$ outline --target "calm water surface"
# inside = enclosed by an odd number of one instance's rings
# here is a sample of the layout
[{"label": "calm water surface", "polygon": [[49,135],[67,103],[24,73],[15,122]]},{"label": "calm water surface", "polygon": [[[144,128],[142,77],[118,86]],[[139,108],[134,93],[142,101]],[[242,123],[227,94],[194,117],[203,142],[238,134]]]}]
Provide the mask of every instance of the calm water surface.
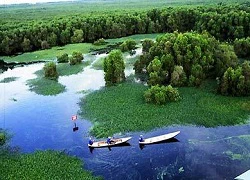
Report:
[{"label": "calm water surface", "polygon": [[[77,122],[78,131],[73,132],[74,123],[71,120],[71,116],[78,113],[79,107],[78,103],[84,94],[79,92],[86,92],[97,90],[105,85],[103,77],[103,71],[94,69],[90,66],[85,68],[83,72],[75,75],[60,77],[59,82],[67,87],[67,91],[56,96],[42,96],[29,91],[26,84],[28,79],[35,78],[34,72],[41,69],[44,64],[36,64],[23,67],[19,67],[0,74],[0,81],[6,77],[19,77],[16,81],[8,83],[0,83],[0,128],[6,128],[13,134],[12,145],[20,147],[22,152],[29,153],[39,150],[53,149],[56,150],[63,150],[69,154],[76,156],[83,160],[85,168],[92,171],[96,175],[100,175],[107,179],[188,179],[232,179],[250,168],[250,124],[230,127],[209,128],[190,126],[173,126],[155,130],[147,133],[143,132],[129,133],[121,135],[117,134],[114,136],[131,136],[133,137],[128,144],[118,147],[89,150],[87,144],[91,123],[87,120],[79,118]],[[178,130],[182,132],[173,140],[158,144],[149,145],[140,148],[137,141],[140,134],[144,134],[145,138]],[[94,60],[102,57],[106,55],[97,55],[97,57],[88,57]],[[131,69],[127,69],[126,76],[133,72]]]}]

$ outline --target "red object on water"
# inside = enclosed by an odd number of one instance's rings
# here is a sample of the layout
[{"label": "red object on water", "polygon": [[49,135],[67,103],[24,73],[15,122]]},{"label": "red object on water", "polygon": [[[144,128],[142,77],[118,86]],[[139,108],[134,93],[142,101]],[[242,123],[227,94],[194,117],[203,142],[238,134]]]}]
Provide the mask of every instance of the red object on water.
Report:
[{"label": "red object on water", "polygon": [[73,115],[72,118],[73,121],[77,120],[77,115]]}]

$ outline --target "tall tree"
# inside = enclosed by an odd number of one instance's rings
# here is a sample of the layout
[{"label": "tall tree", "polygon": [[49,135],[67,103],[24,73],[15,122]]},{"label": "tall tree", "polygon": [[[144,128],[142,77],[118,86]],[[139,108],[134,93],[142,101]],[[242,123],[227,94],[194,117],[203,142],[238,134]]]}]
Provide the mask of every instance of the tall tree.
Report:
[{"label": "tall tree", "polygon": [[121,82],[125,80],[125,75],[124,71],[125,69],[125,65],[122,54],[120,50],[114,50],[109,53],[109,55],[104,60],[104,67],[105,77],[106,86],[110,86]]}]

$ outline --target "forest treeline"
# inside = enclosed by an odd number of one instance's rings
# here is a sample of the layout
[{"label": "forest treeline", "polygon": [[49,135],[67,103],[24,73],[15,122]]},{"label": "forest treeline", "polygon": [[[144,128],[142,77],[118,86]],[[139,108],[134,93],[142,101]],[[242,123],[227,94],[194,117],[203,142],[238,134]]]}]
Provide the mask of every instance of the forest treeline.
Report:
[{"label": "forest treeline", "polygon": [[239,39],[250,37],[250,5],[246,3],[247,4],[235,5],[218,5],[211,7],[182,7],[174,8],[170,7],[163,9],[154,9],[146,11],[132,12],[119,12],[102,15],[77,15],[59,18],[57,17],[49,20],[39,21],[35,20],[33,21],[16,23],[10,21],[7,23],[3,23],[0,27],[0,55],[11,55],[19,53],[51,48],[54,46],[60,46],[71,43],[92,42],[101,38],[107,39],[110,38],[116,38],[136,34],[170,32],[178,31],[179,32],[194,31],[201,32],[206,31],[212,35],[217,39],[221,41],[228,41],[232,42],[236,39],[239,47],[243,45]]}]

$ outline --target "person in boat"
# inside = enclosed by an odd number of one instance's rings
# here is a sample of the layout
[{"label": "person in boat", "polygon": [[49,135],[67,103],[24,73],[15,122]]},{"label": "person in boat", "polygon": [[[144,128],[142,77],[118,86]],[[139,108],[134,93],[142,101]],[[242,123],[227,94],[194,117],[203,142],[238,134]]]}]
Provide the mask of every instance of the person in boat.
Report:
[{"label": "person in boat", "polygon": [[144,140],[143,136],[141,135],[140,134],[139,141],[139,142],[143,142]]},{"label": "person in boat", "polygon": [[113,141],[111,137],[108,137],[107,140],[107,144],[111,144],[115,142],[114,139]]},{"label": "person in boat", "polygon": [[89,143],[87,144],[92,145],[94,141],[93,141],[91,137],[89,139]]}]

